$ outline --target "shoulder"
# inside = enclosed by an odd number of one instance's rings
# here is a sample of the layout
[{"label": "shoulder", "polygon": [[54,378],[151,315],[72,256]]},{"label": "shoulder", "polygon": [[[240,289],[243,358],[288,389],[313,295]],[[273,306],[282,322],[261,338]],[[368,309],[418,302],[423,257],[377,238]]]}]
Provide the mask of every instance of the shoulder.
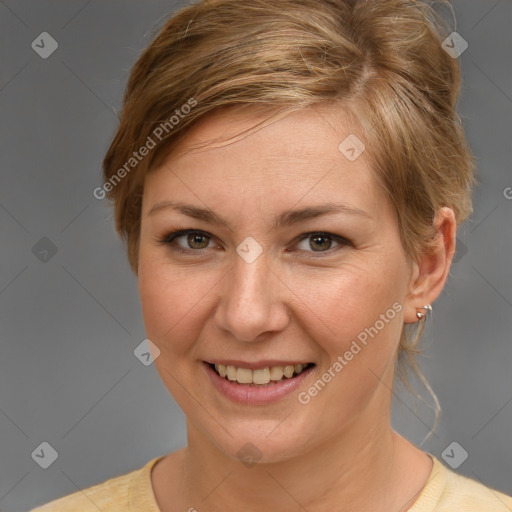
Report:
[{"label": "shoulder", "polygon": [[512,497],[507,495],[480,482],[475,480],[458,474],[453,471],[446,469],[448,474],[446,487],[443,493],[441,502],[445,507],[439,510],[452,510],[454,505],[457,505],[458,509],[466,511],[504,511],[512,511]]},{"label": "shoulder", "polygon": [[434,460],[434,466],[429,480],[418,499],[409,512],[452,512],[456,510],[460,512],[512,512],[512,497],[465,476],[458,474],[442,464],[438,459],[431,455]]},{"label": "shoulder", "polygon": [[152,466],[162,457],[158,457],[151,460],[142,467],[133,471],[110,479],[100,483],[57,499],[31,510],[30,512],[74,512],[78,511],[83,512],[111,512],[120,510],[127,511],[131,510],[132,501],[134,497],[134,493],[138,493],[137,500],[142,492],[151,495],[151,488],[150,473]]},{"label": "shoulder", "polygon": [[116,508],[128,510],[128,491],[132,478],[137,471],[136,471],[110,479],[104,482],[62,497],[30,511],[31,512],[44,512],[48,511],[57,512],[70,512],[75,510],[79,510],[83,512],[96,511],[101,510],[107,512]]}]

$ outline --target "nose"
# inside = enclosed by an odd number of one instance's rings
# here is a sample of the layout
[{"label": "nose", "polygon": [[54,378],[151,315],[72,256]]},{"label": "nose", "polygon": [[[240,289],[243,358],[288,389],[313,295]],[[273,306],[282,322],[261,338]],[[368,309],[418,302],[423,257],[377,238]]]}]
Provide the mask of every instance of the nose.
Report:
[{"label": "nose", "polygon": [[249,263],[237,255],[234,262],[232,270],[222,281],[220,292],[221,296],[215,314],[215,322],[218,328],[227,331],[238,341],[251,342],[266,339],[265,333],[276,333],[285,329],[289,322],[289,311],[286,305],[286,296],[292,293],[284,281],[272,267],[264,252],[254,261]]}]

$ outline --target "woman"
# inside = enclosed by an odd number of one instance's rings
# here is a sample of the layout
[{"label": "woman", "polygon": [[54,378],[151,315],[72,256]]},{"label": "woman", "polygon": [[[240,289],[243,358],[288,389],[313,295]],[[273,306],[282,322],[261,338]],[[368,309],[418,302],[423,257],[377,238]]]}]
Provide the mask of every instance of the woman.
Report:
[{"label": "woman", "polygon": [[35,509],[58,511],[215,511],[219,510],[480,511],[512,510],[512,498],[455,473],[393,431],[390,425],[391,393],[399,356],[414,367],[415,347],[425,321],[445,284],[455,250],[456,228],[470,215],[474,165],[455,107],[460,79],[457,60],[443,48],[442,22],[428,4],[412,0],[359,1],[343,0],[213,0],[186,7],[172,17],[134,65],[126,91],[120,125],[104,161],[105,185],[94,192],[114,200],[117,232],[126,240],[130,264],[137,277],[149,348],[159,375],[187,417],[187,447],[149,461],[144,467]]}]

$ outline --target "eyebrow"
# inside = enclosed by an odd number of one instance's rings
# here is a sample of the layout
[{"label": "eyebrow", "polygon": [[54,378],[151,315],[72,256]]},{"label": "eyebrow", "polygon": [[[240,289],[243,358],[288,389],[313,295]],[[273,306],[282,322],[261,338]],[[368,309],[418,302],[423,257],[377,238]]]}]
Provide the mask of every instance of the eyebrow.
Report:
[{"label": "eyebrow", "polygon": [[[324,204],[307,207],[297,210],[290,210],[279,215],[274,221],[273,228],[277,229],[284,226],[289,226],[325,215],[332,214],[347,214],[361,216],[369,219],[373,218],[368,213],[360,209],[345,204],[335,203],[328,203]],[[189,217],[209,223],[221,225],[230,228],[229,221],[210,209],[197,207],[197,206],[176,201],[162,201],[155,204],[148,213],[149,216],[166,209],[171,209]]]}]

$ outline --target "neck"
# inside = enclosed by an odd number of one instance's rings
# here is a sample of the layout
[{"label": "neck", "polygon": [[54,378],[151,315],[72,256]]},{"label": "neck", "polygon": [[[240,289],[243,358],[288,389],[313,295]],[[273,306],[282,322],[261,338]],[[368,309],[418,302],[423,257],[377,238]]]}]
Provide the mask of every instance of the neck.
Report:
[{"label": "neck", "polygon": [[[370,427],[362,424],[365,418],[347,427],[333,438],[307,452],[288,460],[274,463],[258,464],[249,467],[221,452],[189,424],[188,431],[189,444],[183,453],[181,494],[184,498],[185,511],[191,509],[214,511],[239,509],[246,511],[267,510],[295,511],[301,508],[316,512],[341,508],[347,512],[366,510],[400,510],[424,486],[424,473],[420,485],[413,477],[416,470],[406,469],[406,458],[410,457],[411,449],[419,451],[390,429],[389,417],[384,417],[380,423],[375,422],[375,416],[372,410]],[[401,496],[393,492],[402,487]]]}]

